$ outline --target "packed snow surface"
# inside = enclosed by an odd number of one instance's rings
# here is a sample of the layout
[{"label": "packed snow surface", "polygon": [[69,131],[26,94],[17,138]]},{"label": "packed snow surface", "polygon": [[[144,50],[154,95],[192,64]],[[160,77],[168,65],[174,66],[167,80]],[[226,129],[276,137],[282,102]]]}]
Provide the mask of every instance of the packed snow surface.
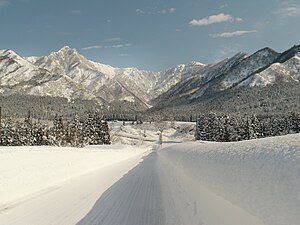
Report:
[{"label": "packed snow surface", "polygon": [[[187,193],[190,193],[191,200],[187,204],[195,204],[196,212],[197,215],[203,214],[203,218],[208,215],[204,212],[207,203],[201,196],[201,189],[205,188],[218,196],[227,200],[261,220],[265,225],[299,225],[300,216],[300,134],[292,135],[232,143],[213,143],[207,142],[187,143],[169,147],[158,152],[161,158],[168,163],[169,171],[173,172],[179,185],[183,186]],[[180,174],[188,179],[192,182],[184,182],[178,175]],[[203,220],[203,224],[216,224],[207,222]],[[226,224],[239,224],[237,223],[223,223]]]},{"label": "packed snow surface", "polygon": [[0,147],[0,193],[6,193],[0,195],[0,207],[18,199],[56,185],[70,179],[75,178],[102,168],[145,152],[147,148],[138,148],[140,149],[128,146],[115,145],[111,146],[90,146],[83,149],[77,148],[42,147]]},{"label": "packed snow surface", "polygon": [[52,224],[59,225],[77,224],[82,225],[162,225],[268,225],[298,225],[300,220],[300,134],[232,143],[192,142],[193,123],[165,124],[163,134],[163,144],[160,148],[156,142],[158,138],[157,131],[158,124],[132,125],[118,122],[110,124],[114,145],[89,147],[82,149],[43,147],[30,148],[24,147],[0,148],[0,224],[11,225],[25,225],[29,224],[48,225]]}]

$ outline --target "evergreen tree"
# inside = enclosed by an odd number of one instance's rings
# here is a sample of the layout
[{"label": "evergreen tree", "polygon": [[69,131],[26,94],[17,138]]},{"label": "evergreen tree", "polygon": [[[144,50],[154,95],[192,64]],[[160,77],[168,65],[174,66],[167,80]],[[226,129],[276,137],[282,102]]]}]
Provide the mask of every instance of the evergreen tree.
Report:
[{"label": "evergreen tree", "polygon": [[83,141],[84,143],[83,131],[83,127],[81,122],[80,121],[78,114],[77,113],[69,125],[70,127],[70,134],[71,138],[70,140],[71,146],[76,147],[82,147],[84,146]]},{"label": "evergreen tree", "polygon": [[103,144],[107,144],[107,145],[111,144],[110,139],[109,129],[107,121],[102,120],[101,125],[102,123],[101,128],[102,135],[101,133],[101,139]]},{"label": "evergreen tree", "polygon": [[89,145],[93,145],[94,144],[95,136],[95,121],[93,116],[92,113],[89,113],[88,116],[84,122],[83,129],[84,143]]},{"label": "evergreen tree", "polygon": [[10,118],[8,118],[5,122],[2,128],[1,142],[3,146],[16,146],[18,144],[18,140],[17,139],[15,127],[12,119]]},{"label": "evergreen tree", "polygon": [[65,138],[65,129],[63,121],[63,117],[56,114],[53,123],[53,133],[52,131],[54,138],[54,144],[58,146],[62,146],[63,142]]}]

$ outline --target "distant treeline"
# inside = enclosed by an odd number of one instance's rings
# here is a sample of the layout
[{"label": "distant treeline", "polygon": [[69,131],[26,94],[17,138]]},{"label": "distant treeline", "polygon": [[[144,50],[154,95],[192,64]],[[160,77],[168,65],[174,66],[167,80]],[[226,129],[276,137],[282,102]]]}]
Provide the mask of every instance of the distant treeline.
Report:
[{"label": "distant treeline", "polygon": [[283,115],[269,115],[259,116],[253,115],[227,114],[220,114],[212,113],[204,115],[199,116],[196,126],[195,137],[196,140],[214,141],[222,142],[237,141],[246,140],[265,137],[276,136],[300,132],[300,113],[290,112]]},{"label": "distant treeline", "polygon": [[[3,113],[3,118],[13,117],[14,118],[24,118],[27,116],[27,112],[30,110],[32,118],[39,118],[43,120],[53,120],[56,114],[61,115],[66,119],[70,119],[74,117],[75,114],[77,114],[82,118],[86,117],[89,112],[98,112],[103,115],[107,115],[106,118],[110,120],[134,120],[135,116],[143,114],[133,107],[129,107],[124,103],[120,103],[116,102],[99,104],[95,99],[89,100],[77,99],[70,101],[66,98],[60,97],[40,96],[15,94],[17,95],[4,96],[0,95],[0,107],[2,107]],[[108,107],[109,103],[111,105]]]},{"label": "distant treeline", "polygon": [[53,122],[50,126],[38,120],[33,121],[29,112],[28,116],[22,121],[9,118],[2,121],[0,128],[0,145],[5,146],[37,146],[46,145],[65,146],[82,147],[86,145],[95,145],[110,144],[110,136],[107,122],[103,118],[103,117],[96,113],[89,113],[85,119],[81,119],[78,115],[69,120],[64,120],[63,116],[56,115]]},{"label": "distant treeline", "polygon": [[215,93],[207,93],[199,98],[193,99],[188,98],[188,96],[182,96],[168,101],[168,100],[159,103],[147,111],[150,113],[158,113],[165,116],[174,115],[179,118],[181,114],[184,119],[189,115],[193,115],[193,121],[196,121],[196,117],[199,113],[204,114],[208,114],[212,112],[228,114],[244,114],[251,115],[255,114],[257,115],[284,114],[290,111],[293,112],[299,112],[300,104],[300,90],[298,82],[278,82],[273,85],[268,85],[263,88],[259,86],[244,88],[246,87],[235,88],[222,91]]}]

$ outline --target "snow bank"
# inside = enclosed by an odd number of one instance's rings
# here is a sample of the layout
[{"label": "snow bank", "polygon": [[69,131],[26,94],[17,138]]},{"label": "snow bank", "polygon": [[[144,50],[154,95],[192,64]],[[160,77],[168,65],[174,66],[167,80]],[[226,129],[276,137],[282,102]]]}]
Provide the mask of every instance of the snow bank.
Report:
[{"label": "snow bank", "polygon": [[222,143],[200,142],[174,145],[159,151],[159,156],[171,166],[173,171],[179,171],[175,175],[180,183],[184,186],[184,182],[178,174],[183,173],[194,181],[200,190],[204,188],[229,201],[235,205],[245,210],[254,216],[261,219],[265,225],[298,225],[300,220],[300,135],[292,135],[232,143]]},{"label": "snow bank", "polygon": [[71,148],[67,147],[63,148],[53,147],[0,147],[0,208],[5,206],[7,204],[17,200],[18,202],[22,198],[56,185],[68,180],[94,171],[132,157],[145,152],[148,148],[139,148],[139,149],[129,146],[114,145],[112,146],[89,146],[83,149]]}]

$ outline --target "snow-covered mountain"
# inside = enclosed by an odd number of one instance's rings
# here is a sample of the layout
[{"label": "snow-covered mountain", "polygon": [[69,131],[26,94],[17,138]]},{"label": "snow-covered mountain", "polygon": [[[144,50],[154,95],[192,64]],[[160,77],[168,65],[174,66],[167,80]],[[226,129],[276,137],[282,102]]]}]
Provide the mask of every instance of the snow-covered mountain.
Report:
[{"label": "snow-covered mountain", "polygon": [[143,71],[136,68],[119,68],[91,61],[80,54],[74,49],[66,46],[59,50],[52,52],[47,56],[37,57],[31,57],[23,58],[10,50],[4,50],[0,51],[1,63],[0,79],[1,85],[1,92],[6,95],[17,93],[42,96],[54,96],[65,97],[71,100],[78,99],[95,99],[103,104],[105,102],[111,105],[119,106],[126,105],[130,108],[137,111],[144,110],[150,107],[150,100],[165,92],[171,87],[183,79],[185,79],[206,65],[196,62],[192,62],[188,64],[179,65],[175,68],[160,72]]},{"label": "snow-covered mountain", "polygon": [[103,64],[94,62],[87,59],[78,53],[75,49],[66,46],[56,52],[53,52],[46,56],[38,58],[29,57],[28,60],[38,67],[53,71],[59,74],[65,74],[76,82],[81,84],[84,86],[94,94],[101,97],[110,102],[112,101],[121,100],[132,102],[140,101],[146,104],[152,99],[165,92],[172,86],[195,71],[196,71],[205,66],[205,65],[198,62],[192,62],[188,64],[181,64],[174,68],[161,72],[153,72],[140,70],[136,68],[118,68]]},{"label": "snow-covered mountain", "polygon": [[[141,76],[156,75],[149,72],[143,71],[142,72],[134,68],[130,68],[122,69],[99,63],[94,62],[87,59],[78,53],[75,49],[66,46],[56,52],[52,52],[47,56],[36,58],[28,58],[35,66],[49,70],[59,74],[63,74],[71,79],[76,83],[80,84],[92,94],[96,96],[104,99],[108,102],[119,101],[135,102],[144,108],[144,109],[148,107],[146,103],[148,97],[146,88],[143,88],[142,84],[139,79]],[[135,79],[129,79],[124,82],[124,78],[120,79],[120,75],[124,75],[124,77],[132,76]]]},{"label": "snow-covered mountain", "polygon": [[[2,50],[0,53],[0,91],[3,95],[22,94],[35,95],[42,96],[65,97],[69,99],[79,98],[84,99],[92,99],[97,97],[93,95],[78,83],[75,82],[71,79],[63,74],[58,73],[36,66],[29,61],[19,56],[11,50]],[[102,103],[101,99],[97,98],[98,102]]]},{"label": "snow-covered mountain", "polygon": [[186,64],[181,64],[173,68],[159,72],[144,71],[133,67],[129,68],[119,68],[91,61],[80,54],[74,49],[67,46],[46,56],[24,58],[9,50],[0,50],[0,92],[4,95],[21,94],[43,96],[64,97],[70,100],[81,99],[94,100],[103,105],[121,108],[125,106],[131,110],[136,111],[145,110],[152,106],[160,108],[180,105],[203,100],[220,93],[241,88],[256,87],[264,88],[268,85],[273,85],[277,82],[294,83],[299,83],[300,75],[300,46],[295,46],[283,53],[278,53],[269,48],[264,48],[252,54],[240,53],[216,63],[206,65],[199,62],[193,62]]},{"label": "snow-covered mountain", "polygon": [[245,82],[241,83],[242,86],[248,85],[253,87],[254,86],[261,86],[263,87],[269,84],[273,84],[279,79],[283,80],[287,82],[291,81],[295,81],[299,83],[300,75],[300,45],[292,48],[281,54],[276,60],[276,61],[267,68],[254,74],[253,76],[248,78]]},{"label": "snow-covered mountain", "polygon": [[160,75],[159,79],[157,83],[151,92],[152,99],[155,98],[169,90],[172,86],[176,85],[178,82],[183,81],[187,79],[195,74],[204,67],[206,65],[199,62],[193,61],[191,63],[185,64],[181,64],[173,68],[161,72]]},{"label": "snow-covered mountain", "polygon": [[[283,53],[278,53],[269,48],[265,48],[258,51],[251,55],[244,53],[239,53],[231,58],[223,60],[223,61],[205,66],[192,75],[187,78],[180,81],[166,92],[156,98],[152,101],[157,105],[152,110],[169,107],[173,108],[182,105],[186,105],[191,103],[202,102],[204,101],[214,103],[218,95],[223,98],[229,91],[237,93],[245,88],[258,87],[263,91],[268,84],[268,91],[276,84],[283,84],[287,90],[289,85],[298,85],[300,77],[300,46],[295,46]],[[258,90],[256,89],[249,89],[249,92]],[[234,98],[234,96],[230,96],[229,98]],[[271,90],[275,92],[277,90]]]}]

